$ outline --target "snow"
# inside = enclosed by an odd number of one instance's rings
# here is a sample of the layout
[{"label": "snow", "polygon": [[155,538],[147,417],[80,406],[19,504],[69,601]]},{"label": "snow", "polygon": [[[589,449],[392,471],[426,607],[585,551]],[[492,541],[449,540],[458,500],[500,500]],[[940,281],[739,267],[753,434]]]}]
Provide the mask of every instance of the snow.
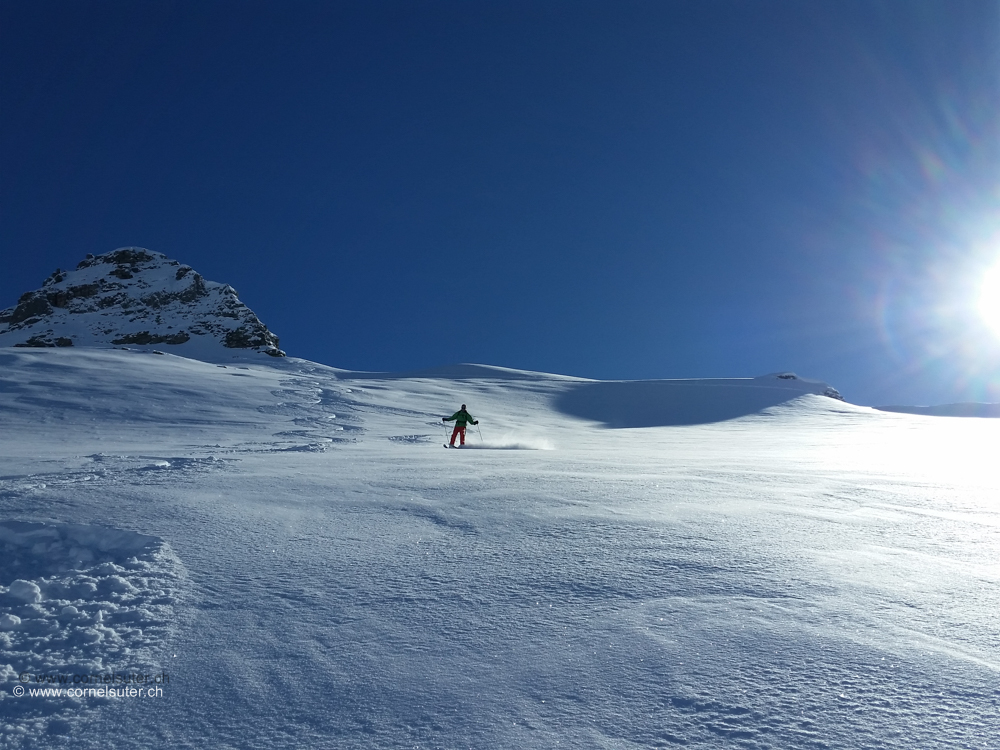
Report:
[{"label": "snow", "polygon": [[177,625],[174,605],[184,569],[160,539],[118,529],[72,524],[7,521],[0,523],[0,550],[5,564],[0,579],[0,631],[0,643],[6,663],[0,666],[8,688],[0,709],[11,738],[25,741],[51,733],[64,734],[89,708],[70,698],[15,698],[8,691],[21,682],[19,675],[86,674],[101,672],[112,662],[136,668],[153,664]]},{"label": "snow", "polygon": [[[880,412],[823,395],[830,386],[787,374],[719,381],[604,382],[473,365],[402,374],[353,373],[297,359],[247,355],[219,364],[150,352],[76,348],[0,350],[0,736],[3,747],[48,747],[59,734],[85,749],[123,740],[190,748],[647,748],[1000,747],[1000,470],[995,459],[1000,422]],[[156,699],[14,697],[23,674],[133,673],[170,675]],[[481,423],[463,450],[441,450],[452,428],[441,421],[463,402]]]}]

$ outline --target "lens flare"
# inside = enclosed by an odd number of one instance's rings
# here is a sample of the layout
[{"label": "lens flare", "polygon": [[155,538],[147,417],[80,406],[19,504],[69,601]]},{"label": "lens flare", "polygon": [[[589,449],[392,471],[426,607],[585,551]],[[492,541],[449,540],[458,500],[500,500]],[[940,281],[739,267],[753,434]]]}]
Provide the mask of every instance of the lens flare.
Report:
[{"label": "lens flare", "polygon": [[987,323],[1000,335],[1000,264],[987,273],[982,286],[979,307],[982,314]]}]

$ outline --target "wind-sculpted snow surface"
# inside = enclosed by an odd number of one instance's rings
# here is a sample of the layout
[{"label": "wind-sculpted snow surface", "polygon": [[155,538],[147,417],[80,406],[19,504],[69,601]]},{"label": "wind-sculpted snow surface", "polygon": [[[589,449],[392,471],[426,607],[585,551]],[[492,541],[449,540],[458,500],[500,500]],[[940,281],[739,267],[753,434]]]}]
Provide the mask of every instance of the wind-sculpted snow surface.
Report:
[{"label": "wind-sculpted snow surface", "polygon": [[165,644],[176,626],[175,608],[184,577],[180,563],[162,540],[118,529],[74,524],[0,522],[0,680],[0,728],[10,740],[69,733],[76,722],[102,700],[88,702],[72,696],[26,697],[17,691],[102,687],[102,675],[162,674]]},{"label": "wind-sculpted snow surface", "polygon": [[[858,407],[824,394],[827,386],[784,376],[725,382],[721,408],[701,396],[697,414],[664,383],[603,385],[580,379],[466,365],[408,374],[352,373],[285,357],[225,366],[134,351],[0,350],[0,516],[14,543],[0,580],[12,669],[69,666],[79,659],[107,668],[140,657],[170,675],[169,689],[153,703],[126,698],[72,702],[13,696],[9,670],[0,707],[6,748],[42,748],[61,742],[95,750],[120,741],[183,748],[772,748],[1000,748],[1000,468],[994,458],[1000,427],[997,420],[937,420]],[[482,423],[467,442],[506,450],[442,450],[452,428],[440,421],[464,402]],[[642,394],[645,411],[630,411],[629,391]],[[782,390],[782,398],[759,402],[759,390]],[[657,426],[637,427],[646,413]]]}]

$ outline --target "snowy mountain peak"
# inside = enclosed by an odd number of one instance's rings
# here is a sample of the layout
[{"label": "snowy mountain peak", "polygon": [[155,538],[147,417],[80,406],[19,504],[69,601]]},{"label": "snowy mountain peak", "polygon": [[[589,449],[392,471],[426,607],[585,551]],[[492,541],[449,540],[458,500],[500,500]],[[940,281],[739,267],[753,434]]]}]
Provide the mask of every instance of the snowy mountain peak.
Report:
[{"label": "snowy mountain peak", "polygon": [[0,346],[35,347],[167,345],[172,352],[195,358],[215,358],[229,350],[249,350],[282,357],[278,339],[241,300],[231,286],[206,280],[189,266],[143,248],[128,247],[95,256],[90,254],[72,271],[56,270],[39,289],[22,294],[16,306],[0,311]]}]

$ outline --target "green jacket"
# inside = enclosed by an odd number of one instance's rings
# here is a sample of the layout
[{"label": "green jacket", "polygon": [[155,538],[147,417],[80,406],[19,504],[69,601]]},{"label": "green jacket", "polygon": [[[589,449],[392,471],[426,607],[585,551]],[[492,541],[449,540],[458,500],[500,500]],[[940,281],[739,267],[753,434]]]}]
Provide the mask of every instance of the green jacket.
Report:
[{"label": "green jacket", "polygon": [[465,427],[467,423],[471,423],[475,421],[473,416],[470,413],[463,409],[458,411],[450,417],[446,417],[444,421],[456,421],[456,426],[461,427]]}]

